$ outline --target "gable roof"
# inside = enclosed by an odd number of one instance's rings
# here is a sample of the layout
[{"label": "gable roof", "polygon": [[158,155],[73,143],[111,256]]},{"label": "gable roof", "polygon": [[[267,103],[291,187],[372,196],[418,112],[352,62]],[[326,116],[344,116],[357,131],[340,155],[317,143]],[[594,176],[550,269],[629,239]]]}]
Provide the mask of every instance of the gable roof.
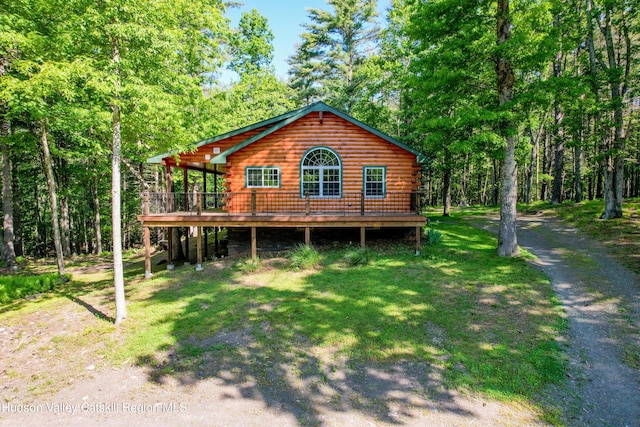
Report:
[{"label": "gable roof", "polygon": [[[426,163],[426,156],[422,153],[395,139],[324,103],[319,101],[310,105],[281,115],[201,141],[196,144],[196,148],[261,128],[266,127],[263,131],[233,146],[209,160],[211,164],[226,164],[226,157],[290,124],[312,112],[329,112],[385,140],[403,149],[416,155],[419,163]],[[147,163],[155,163],[160,164],[164,158],[177,154],[179,153],[175,151],[157,155],[147,159]]]}]

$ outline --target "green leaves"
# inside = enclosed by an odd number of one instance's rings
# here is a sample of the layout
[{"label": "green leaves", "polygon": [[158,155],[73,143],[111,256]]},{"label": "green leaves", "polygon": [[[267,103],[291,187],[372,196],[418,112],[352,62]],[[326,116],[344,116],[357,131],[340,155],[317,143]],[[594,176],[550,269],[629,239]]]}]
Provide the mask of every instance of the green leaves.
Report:
[{"label": "green leaves", "polygon": [[376,2],[369,0],[329,0],[329,4],[334,10],[328,11],[316,9],[308,10],[311,23],[303,25],[306,31],[300,35],[302,40],[293,56],[289,59],[291,80],[291,85],[299,94],[298,96],[302,103],[308,103],[314,100],[322,99],[330,103],[335,107],[348,112],[360,101],[364,100],[365,88],[369,80],[367,75],[361,73],[365,64],[374,54],[380,30],[376,23]]}]

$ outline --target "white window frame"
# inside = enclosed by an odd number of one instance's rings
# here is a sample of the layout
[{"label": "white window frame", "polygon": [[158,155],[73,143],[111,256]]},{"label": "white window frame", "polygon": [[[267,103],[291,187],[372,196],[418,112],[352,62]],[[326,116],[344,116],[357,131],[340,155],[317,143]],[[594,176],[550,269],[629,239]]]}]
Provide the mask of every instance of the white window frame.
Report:
[{"label": "white window frame", "polygon": [[[250,166],[245,168],[245,188],[281,188],[281,177],[280,168],[271,166],[265,167]],[[276,171],[276,181],[275,185],[265,185],[265,174],[272,171]],[[249,178],[250,173],[255,171],[260,171],[260,185],[252,185]]]},{"label": "white window frame", "polygon": [[[363,166],[363,191],[366,198],[378,198],[382,199],[386,197],[386,190],[387,192],[386,183],[386,166]],[[382,174],[382,182],[381,180],[382,188],[382,194],[369,194],[367,186],[368,183],[381,183],[378,181],[368,181],[367,176],[367,171],[370,170],[375,170],[373,169],[381,170]]]},{"label": "white window frame", "polygon": [[[342,160],[336,151],[328,147],[322,146],[318,146],[307,151],[301,159],[300,168],[300,183],[301,197],[305,197],[304,185],[305,171],[313,171],[318,173],[318,194],[310,194],[310,197],[315,198],[323,198],[327,199],[332,198],[342,198]],[[337,161],[338,165],[305,165],[304,162],[310,155],[319,150],[324,150],[328,151],[333,155]],[[325,184],[337,184],[337,194],[325,194]],[[330,172],[328,171],[335,172],[338,181],[325,181],[325,172]]]}]

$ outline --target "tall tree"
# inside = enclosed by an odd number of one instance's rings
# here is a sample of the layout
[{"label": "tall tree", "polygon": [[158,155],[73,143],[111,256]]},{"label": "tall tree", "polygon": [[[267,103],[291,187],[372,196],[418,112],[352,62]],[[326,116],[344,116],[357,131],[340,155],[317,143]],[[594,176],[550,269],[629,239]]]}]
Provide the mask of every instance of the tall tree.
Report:
[{"label": "tall tree", "polygon": [[[2,188],[3,210],[3,231],[4,255],[7,266],[12,270],[17,269],[16,260],[16,254],[14,244],[14,235],[13,212],[12,171],[10,161],[10,152],[9,145],[7,141],[10,130],[10,125],[8,120],[0,112],[0,150],[2,173]],[[0,78],[2,71],[0,69]]]},{"label": "tall tree", "polygon": [[273,57],[273,44],[274,36],[268,24],[268,20],[255,9],[248,12],[243,13],[239,23],[239,28],[232,34],[230,42],[232,59],[228,67],[239,74],[240,76],[259,73],[262,71],[273,69],[271,64]]},{"label": "tall tree", "polygon": [[[589,54],[592,89],[597,99],[608,98],[608,108],[601,113],[608,115],[608,122],[601,123],[607,132],[601,132],[604,155],[604,191],[605,205],[601,219],[621,218],[624,193],[624,174],[627,131],[624,120],[624,110],[629,101],[626,96],[631,86],[632,71],[637,71],[639,57],[633,44],[634,30],[636,38],[640,8],[634,3],[621,0],[607,1],[586,0],[585,4],[586,12],[586,43]],[[600,86],[600,74],[604,75],[605,82],[608,86],[608,93],[604,92]],[[595,33],[595,28],[599,28],[599,33]]]},{"label": "tall tree", "polygon": [[360,93],[366,82],[366,74],[362,73],[362,66],[375,49],[380,30],[376,22],[376,0],[329,0],[328,4],[333,10],[308,9],[308,17],[311,22],[302,26],[306,29],[300,36],[302,40],[293,56],[289,58],[291,81],[292,87],[298,91],[303,102],[319,99],[325,100],[337,107],[349,112],[358,100],[362,97]]},{"label": "tall tree", "polygon": [[[517,166],[515,156],[515,145],[516,141],[514,124],[508,117],[502,120],[502,129],[506,142],[506,149],[502,167],[500,217],[500,222],[497,253],[501,256],[515,256],[519,254],[519,248],[517,243],[516,224],[517,182]],[[499,0],[496,15],[496,34],[498,50],[496,66],[498,97],[500,107],[505,107],[512,101],[515,78],[511,62],[505,51],[500,49],[511,39],[511,24],[509,0]]]},{"label": "tall tree", "polygon": [[102,84],[100,88],[105,104],[111,111],[112,188],[112,215],[114,270],[114,284],[116,296],[116,325],[126,318],[122,253],[121,192],[121,160],[124,152],[130,152],[133,157],[146,149],[140,141],[153,140],[159,150],[177,142],[186,147],[195,139],[190,126],[197,116],[196,101],[202,97],[201,85],[205,76],[210,75],[221,63],[221,42],[228,32],[226,21],[222,18],[223,4],[219,1],[198,0],[194,1],[166,0],[150,3],[139,0],[115,0],[101,4],[96,10],[89,6],[84,19],[100,24],[95,26],[86,41],[86,55],[93,56],[98,67],[96,74]]}]

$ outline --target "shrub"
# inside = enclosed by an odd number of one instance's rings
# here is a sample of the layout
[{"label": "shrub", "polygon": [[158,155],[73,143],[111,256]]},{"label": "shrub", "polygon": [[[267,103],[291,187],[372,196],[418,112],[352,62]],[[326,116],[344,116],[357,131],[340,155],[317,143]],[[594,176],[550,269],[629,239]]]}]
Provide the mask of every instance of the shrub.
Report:
[{"label": "shrub", "polygon": [[33,295],[50,291],[54,289],[57,284],[62,283],[58,274],[43,274],[35,276],[17,275],[0,277],[0,303],[5,304],[13,301],[17,299],[24,298]]},{"label": "shrub", "polygon": [[426,236],[427,244],[431,245],[435,245],[441,242],[442,238],[442,234],[439,230],[435,230],[432,226],[427,229]]},{"label": "shrub", "polygon": [[255,260],[251,259],[247,259],[241,262],[238,262],[235,266],[236,269],[244,273],[254,273],[261,268],[262,264],[260,258],[256,258]]},{"label": "shrub", "polygon": [[347,251],[344,256],[344,259],[347,265],[352,266],[363,266],[369,264],[371,260],[371,251],[367,249],[352,249]]},{"label": "shrub", "polygon": [[313,268],[320,262],[321,256],[319,252],[316,249],[309,245],[299,244],[288,256],[291,268],[297,270],[309,269]]}]

